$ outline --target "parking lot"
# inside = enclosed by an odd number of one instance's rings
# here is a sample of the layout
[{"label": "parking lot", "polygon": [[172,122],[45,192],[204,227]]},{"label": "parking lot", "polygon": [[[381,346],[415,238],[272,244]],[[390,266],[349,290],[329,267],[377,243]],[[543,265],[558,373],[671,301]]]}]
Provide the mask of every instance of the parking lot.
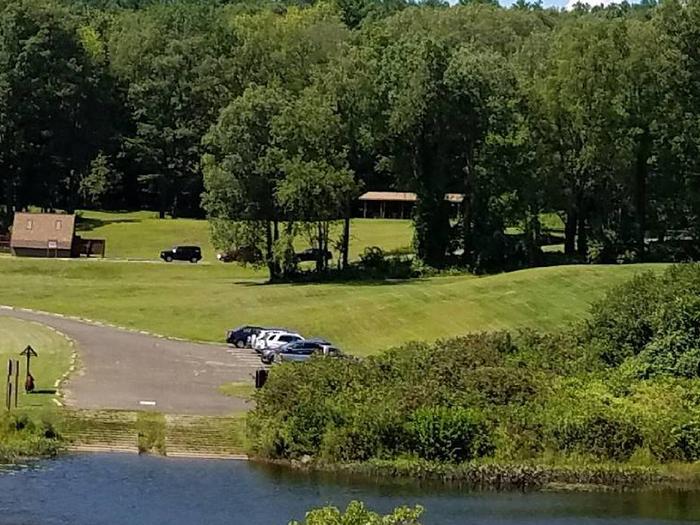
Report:
[{"label": "parking lot", "polygon": [[343,355],[341,351],[328,340],[318,337],[306,337],[298,332],[286,328],[245,325],[229,330],[226,335],[226,342],[233,347],[237,348],[254,350],[260,357],[261,365],[270,365],[285,362],[304,362],[314,356],[339,357]]},{"label": "parking lot", "polygon": [[[259,357],[251,350],[227,347],[224,343],[217,345],[173,340],[142,333],[47,314],[18,310],[0,309],[0,315],[35,321],[56,329],[75,341],[78,355],[77,370],[73,372],[62,389],[67,405],[87,409],[152,409],[167,413],[186,414],[226,414],[249,409],[250,405],[241,399],[222,395],[218,389],[224,383],[248,381],[252,384],[255,370],[261,366]],[[38,355],[41,360],[41,348],[37,348]]]}]

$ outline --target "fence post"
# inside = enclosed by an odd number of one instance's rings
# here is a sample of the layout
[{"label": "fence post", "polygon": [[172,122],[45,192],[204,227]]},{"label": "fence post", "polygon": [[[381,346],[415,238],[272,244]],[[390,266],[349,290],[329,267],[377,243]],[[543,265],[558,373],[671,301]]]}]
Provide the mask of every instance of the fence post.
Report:
[{"label": "fence post", "polygon": [[7,387],[6,385],[6,398],[5,403],[7,411],[11,410],[12,386],[13,359],[9,359],[8,362]]},{"label": "fence post", "polygon": [[17,408],[18,406],[18,397],[19,385],[20,365],[20,361],[16,359],[15,364],[15,369],[14,392],[14,407]]}]

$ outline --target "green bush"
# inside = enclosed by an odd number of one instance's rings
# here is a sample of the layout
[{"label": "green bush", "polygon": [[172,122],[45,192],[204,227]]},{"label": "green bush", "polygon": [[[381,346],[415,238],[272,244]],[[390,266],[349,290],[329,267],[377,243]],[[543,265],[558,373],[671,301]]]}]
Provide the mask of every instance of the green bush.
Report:
[{"label": "green bush", "polygon": [[610,459],[620,461],[628,459],[643,442],[642,435],[639,428],[631,421],[613,412],[599,412],[563,420],[553,429],[552,436],[555,441],[557,450],[567,453],[576,453],[589,454],[600,459]]},{"label": "green bush", "polygon": [[651,318],[655,307],[661,296],[661,284],[659,278],[650,272],[636,277],[631,281],[610,291],[604,299],[593,306],[592,317],[587,326],[587,338],[600,349],[601,358],[609,365],[618,365],[625,359],[638,353],[653,338],[653,328]]},{"label": "green bush", "polygon": [[649,318],[652,335],[647,343],[633,356],[628,358],[623,367],[638,377],[645,379],[662,375],[691,378],[700,376],[700,297],[696,296],[680,295],[657,305]]},{"label": "green bush", "polygon": [[604,362],[609,365],[618,366],[626,359],[638,355],[651,343],[660,344],[659,339],[684,333],[689,337],[685,344],[691,346],[700,344],[698,321],[700,314],[700,264],[688,264],[671,267],[660,276],[650,272],[636,277],[629,282],[611,290],[603,300],[594,305],[591,318],[586,327],[584,335],[585,342],[595,348]]},{"label": "green bush", "polygon": [[493,446],[488,424],[482,416],[474,411],[462,408],[433,407],[419,409],[412,414],[407,425],[407,433],[410,441],[412,452],[422,459],[452,462],[459,462],[481,457],[493,453]]},{"label": "green bush", "polygon": [[601,370],[601,365],[599,353],[582,342],[580,335],[571,330],[557,333],[543,333],[532,330],[521,330],[514,339],[519,350],[508,357],[508,365],[515,367],[524,367],[561,375],[571,375]]},{"label": "green bush", "polygon": [[366,508],[362,502],[352,501],[344,512],[335,507],[329,506],[312,510],[307,513],[303,522],[292,521],[289,525],[420,525],[419,520],[423,510],[419,505],[413,508],[407,507],[397,507],[390,515],[382,516]]},{"label": "green bush", "polygon": [[700,461],[700,422],[696,421],[692,421],[679,426],[673,429],[671,433],[673,437],[675,447],[677,454],[677,459],[691,462]]},{"label": "green bush", "polygon": [[407,437],[404,422],[404,417],[397,405],[390,398],[372,403],[365,403],[353,409],[347,408],[342,412],[352,414],[352,418],[339,424],[331,425],[325,431],[320,449],[322,459],[333,462],[342,461],[364,461],[373,458],[389,459],[407,450]]},{"label": "green bush", "polygon": [[510,461],[575,461],[582,458],[603,461],[647,461],[694,460],[698,455],[697,421],[700,416],[700,298],[700,264],[671,268],[661,276],[646,274],[617,289],[593,308],[590,322],[556,334],[543,334],[531,331],[480,333],[429,343],[411,343],[365,359],[313,359],[303,364],[285,364],[274,367],[265,387],[255,394],[256,408],[247,416],[252,452],[268,458],[297,459],[305,455],[327,462],[398,461],[402,458],[449,463],[469,462],[485,457]]},{"label": "green bush", "polygon": [[0,462],[11,462],[19,458],[31,457],[52,456],[58,452],[62,444],[60,436],[51,420],[44,415],[32,416],[22,413],[5,413],[0,416]]}]

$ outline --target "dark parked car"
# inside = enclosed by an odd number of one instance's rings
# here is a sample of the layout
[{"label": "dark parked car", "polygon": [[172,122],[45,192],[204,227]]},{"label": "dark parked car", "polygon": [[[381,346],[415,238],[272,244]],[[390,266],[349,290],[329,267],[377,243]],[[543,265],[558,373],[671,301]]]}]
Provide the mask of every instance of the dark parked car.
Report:
[{"label": "dark parked car", "polygon": [[202,259],[201,250],[199,246],[177,246],[169,250],[165,250],[160,253],[160,258],[167,262],[170,262],[174,260],[187,261],[194,263],[196,263]]},{"label": "dark parked car", "polygon": [[217,259],[221,262],[228,263],[236,261],[243,263],[247,263],[252,264],[262,260],[263,256],[261,250],[255,246],[242,246],[242,247],[232,250],[217,253]]},{"label": "dark parked car", "polygon": [[263,329],[262,327],[250,326],[246,325],[227,331],[226,338],[226,343],[242,348],[250,346],[252,336],[259,334]]},{"label": "dark parked car", "polygon": [[322,340],[307,340],[305,341],[293,342],[276,349],[265,350],[261,356],[261,360],[264,364],[268,364],[291,361],[294,362],[305,361],[309,359],[314,355],[320,355],[332,357],[339,357],[343,354],[329,342]]},{"label": "dark parked car", "polygon": [[[322,255],[322,251],[317,248],[309,248],[295,254],[295,257],[298,262],[303,262],[310,261],[314,262],[318,260]],[[325,259],[328,260],[332,259],[332,255],[330,251],[326,250],[325,253]]]}]

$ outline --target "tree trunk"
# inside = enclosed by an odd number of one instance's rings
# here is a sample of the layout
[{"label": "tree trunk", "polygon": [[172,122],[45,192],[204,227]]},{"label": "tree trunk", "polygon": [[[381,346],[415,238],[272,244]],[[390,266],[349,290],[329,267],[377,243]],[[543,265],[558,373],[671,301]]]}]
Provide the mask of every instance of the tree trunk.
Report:
[{"label": "tree trunk", "polygon": [[317,244],[318,250],[316,256],[316,272],[320,274],[323,270],[323,258],[322,254],[323,246],[323,238],[322,223],[323,222],[319,221],[316,226]]},{"label": "tree trunk", "polygon": [[274,258],[273,251],[273,241],[272,226],[270,221],[266,221],[265,227],[266,229],[266,259],[269,272],[269,279],[272,283],[276,278],[276,271]]},{"label": "tree trunk", "polygon": [[636,222],[635,226],[636,242],[640,257],[643,257],[645,246],[646,218],[647,192],[648,162],[651,147],[649,143],[650,142],[647,131],[642,136],[640,144],[638,148],[635,166],[634,191]]},{"label": "tree trunk", "polygon": [[464,169],[463,189],[464,193],[462,204],[463,224],[462,223],[463,259],[465,264],[470,264],[473,260],[473,253],[472,216],[471,185],[471,167],[469,162]]},{"label": "tree trunk", "polygon": [[541,225],[538,212],[536,211],[529,210],[526,219],[526,229],[525,233],[528,252],[528,261],[529,265],[534,266],[541,264],[542,260],[541,239]]},{"label": "tree trunk", "polygon": [[586,257],[588,253],[588,237],[586,229],[586,219],[584,213],[578,213],[578,224],[577,247],[578,255],[582,257]]},{"label": "tree trunk", "polygon": [[573,209],[568,211],[565,224],[565,255],[571,257],[575,256],[575,248],[576,232],[578,220],[578,213]]},{"label": "tree trunk", "polygon": [[178,211],[179,204],[178,199],[178,195],[176,194],[173,199],[172,203],[171,204],[171,209],[170,214],[171,212],[171,218],[175,219],[178,215]]},{"label": "tree trunk", "polygon": [[349,259],[350,219],[350,214],[349,209],[346,212],[346,216],[344,220],[343,236],[342,243],[342,269],[347,269],[349,264]]},{"label": "tree trunk", "polygon": [[279,240],[279,222],[275,219],[273,222],[273,226],[272,245],[271,249],[272,255],[272,265],[274,276],[274,281],[282,277],[282,267],[279,261],[275,260],[274,253],[274,246]]}]

